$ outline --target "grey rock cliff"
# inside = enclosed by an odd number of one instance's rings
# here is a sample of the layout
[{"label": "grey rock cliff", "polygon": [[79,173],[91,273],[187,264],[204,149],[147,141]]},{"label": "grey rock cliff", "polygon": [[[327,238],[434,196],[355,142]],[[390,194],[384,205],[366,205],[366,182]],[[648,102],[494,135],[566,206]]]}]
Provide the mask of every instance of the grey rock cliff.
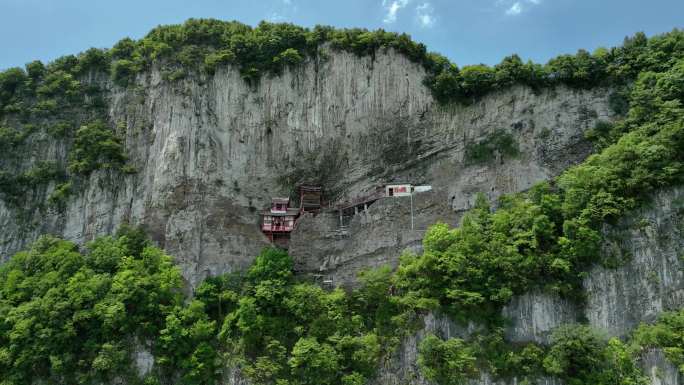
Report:
[{"label": "grey rock cliff", "polygon": [[682,375],[676,366],[667,361],[663,352],[659,350],[650,350],[643,355],[642,362],[642,366],[652,385],[677,385],[682,383]]},{"label": "grey rock cliff", "polygon": [[641,322],[653,322],[662,311],[681,309],[684,305],[684,262],[682,258],[684,254],[684,189],[676,188],[660,192],[644,207],[623,220],[617,225],[606,230],[609,241],[605,248],[607,254],[627,262],[615,269],[596,267],[591,270],[584,284],[587,294],[586,317],[591,324],[611,335],[622,336],[628,333]]},{"label": "grey rock cliff", "polygon": [[[684,261],[680,260],[684,252],[684,238],[682,234],[684,222],[684,188],[672,188],[655,194],[646,206],[629,214],[615,225],[605,229],[607,241],[605,247],[606,253],[612,250],[623,263],[617,268],[594,267],[583,282],[588,299],[583,307],[545,293],[530,293],[514,298],[503,310],[503,315],[511,321],[505,332],[506,336],[510,341],[547,343],[550,333],[560,325],[577,322],[580,317],[586,318],[591,326],[611,336],[626,336],[640,323],[653,322],[663,311],[680,309],[684,304],[682,298]],[[377,380],[376,384],[429,384],[421,375],[417,365],[418,347],[425,335],[431,333],[443,338],[462,337],[466,334],[463,328],[451,322],[445,317],[430,314],[425,319],[425,326],[414,335],[404,340],[398,350],[388,358]],[[648,350],[641,358],[641,365],[653,385],[682,385],[682,377],[677,368],[668,362],[661,350]],[[480,385],[499,384],[513,385],[517,383],[517,378],[507,382],[498,382],[485,373],[479,379],[471,383]],[[546,385],[559,384],[558,380],[543,377],[537,383]]]},{"label": "grey rock cliff", "polygon": [[[340,232],[338,213],[329,210],[300,219],[289,247],[300,273],[330,276],[336,285],[351,285],[360,270],[385,264],[395,266],[403,249],[419,251],[425,228],[438,220],[455,225],[480,191],[495,199],[502,194],[525,190],[538,181],[547,180],[586,157],[591,149],[582,134],[599,120],[611,120],[607,88],[584,91],[560,87],[536,92],[521,85],[490,95],[468,106],[439,107],[422,83],[425,70],[393,51],[384,51],[371,58],[336,51],[275,77],[264,77],[257,88],[246,84],[235,68],[223,68],[210,78],[191,76],[177,83],[165,82],[157,69],[138,77],[135,87],[124,90],[104,81],[110,103],[109,118],[125,140],[126,150],[139,173],[125,176],[109,171],[95,171],[68,202],[64,211],[33,212],[29,226],[16,221],[16,211],[0,201],[0,255],[7,257],[42,234],[52,233],[83,244],[98,235],[110,233],[123,222],[145,225],[156,242],[176,257],[186,280],[194,286],[206,276],[245,268],[268,241],[260,232],[258,211],[267,206],[272,196],[288,195],[292,187],[281,183],[282,176],[309,163],[326,174],[332,198],[339,202],[360,197],[386,182],[399,181],[433,185],[433,190],[413,198],[379,199],[365,211],[348,219],[348,227]],[[612,335],[625,335],[641,321],[652,321],[662,311],[682,306],[682,225],[683,189],[660,192],[652,203],[605,231],[611,241],[605,247],[626,263],[616,269],[594,268],[583,283],[589,298],[584,308],[544,293],[531,293],[515,298],[503,311],[511,321],[506,333],[509,340],[546,342],[554,327],[583,318]],[[424,330],[404,341],[398,351],[386,359],[376,384],[426,384],[417,370],[417,345],[428,332],[446,337],[460,335],[465,331],[442,316],[429,315]],[[513,136],[520,155],[513,157],[496,152],[485,163],[473,164],[466,159],[467,147],[501,131]],[[67,144],[34,134],[24,167],[41,160],[67,161]],[[678,385],[680,376],[659,352],[650,352],[642,361],[654,384]],[[143,349],[135,356],[140,372],[148,371],[153,363]],[[27,205],[36,206],[55,188],[51,185],[43,195],[27,198]],[[224,383],[246,384],[238,372],[230,371]],[[484,375],[476,384],[496,384],[489,376]],[[542,379],[542,384],[557,384],[554,379]],[[330,155],[326,164],[320,154]]]},{"label": "grey rock cliff", "polygon": [[[595,121],[611,119],[607,104],[608,90],[577,91],[561,87],[537,92],[520,86],[489,96],[469,106],[439,107],[423,83],[424,69],[392,50],[380,52],[374,58],[333,51],[279,76],[262,78],[257,88],[244,82],[235,68],[223,68],[209,78],[192,76],[175,83],[164,81],[159,70],[138,76],[135,86],[124,90],[103,79],[96,80],[108,90],[109,118],[124,138],[127,152],[139,173],[125,176],[109,171],[95,171],[68,202],[64,211],[34,212],[28,228],[17,223],[15,211],[0,202],[0,254],[6,257],[44,233],[51,233],[82,243],[113,230],[123,222],[145,225],[157,242],[176,257],[185,278],[193,287],[207,275],[246,268],[261,248],[269,244],[258,228],[258,211],[267,206],[271,196],[287,195],[292,187],[279,183],[279,178],[296,168],[312,166],[302,160],[318,161],[322,154],[332,154],[333,164],[317,164],[332,182],[326,188],[340,200],[351,199],[392,180],[432,184],[435,191],[415,208],[417,229],[439,220],[455,223],[460,212],[470,207],[477,192],[483,191],[493,198],[505,192],[521,191],[584,158],[590,150],[582,135]],[[353,221],[350,238],[340,243],[325,241],[329,226],[300,226],[293,237],[292,254],[305,270],[327,269],[348,283],[360,267],[382,263],[396,264],[400,249],[418,245],[421,233],[407,230],[404,212],[395,224],[378,218],[386,213],[370,213],[371,219]],[[520,157],[510,159],[499,156],[484,165],[464,166],[466,144],[480,140],[494,132],[509,132],[519,144]],[[30,138],[32,153],[26,157],[26,167],[39,160],[67,161],[67,144],[37,136]],[[26,204],[37,207],[55,186]],[[375,238],[360,242],[359,235],[370,230]],[[315,252],[305,246],[311,241],[318,243]]]},{"label": "grey rock cliff", "polygon": [[[145,225],[157,243],[177,259],[185,278],[193,287],[207,275],[243,269],[268,241],[258,229],[258,211],[267,206],[272,196],[289,195],[292,187],[279,180],[293,170],[312,167],[325,174],[333,204],[359,197],[390,181],[433,185],[433,191],[415,195],[412,205],[408,198],[381,199],[345,222],[349,227],[340,232],[338,212],[326,211],[300,219],[289,247],[299,272],[331,277],[336,285],[352,285],[359,271],[382,265],[396,266],[400,254],[406,249],[420,252],[425,228],[439,220],[456,226],[463,212],[472,206],[478,192],[494,200],[502,194],[523,191],[539,181],[549,179],[586,157],[591,149],[583,134],[598,121],[613,119],[607,103],[610,89],[578,90],[560,87],[538,91],[519,86],[488,95],[468,106],[439,107],[423,84],[424,69],[392,51],[379,52],[374,58],[330,51],[325,58],[313,59],[278,76],[263,78],[257,88],[244,82],[235,68],[221,68],[214,77],[192,76],[173,84],[164,80],[157,69],[138,77],[135,86],[125,90],[99,79],[108,91],[109,117],[125,140],[126,150],[139,173],[125,176],[109,171],[94,172],[61,211],[34,212],[30,225],[19,223],[14,210],[0,203],[0,255],[7,256],[46,232],[82,243],[113,231],[123,222]],[[531,293],[515,298],[503,311],[511,321],[505,335],[514,342],[546,342],[553,328],[583,318],[612,335],[625,335],[641,321],[652,321],[661,311],[682,306],[682,213],[684,190],[676,189],[658,193],[652,204],[605,231],[611,241],[605,247],[627,262],[617,269],[594,268],[583,283],[589,297],[584,308],[545,293]],[[428,332],[446,337],[462,335],[465,331],[442,316],[429,315],[422,331],[404,341],[397,352],[385,360],[376,384],[427,384],[417,369],[417,346]],[[467,162],[467,148],[496,133],[508,133],[518,145],[518,156],[495,153],[482,163]],[[67,144],[35,135],[24,167],[41,160],[66,161]],[[650,352],[642,361],[654,384],[676,385],[680,377],[660,352]],[[153,366],[149,353],[140,349],[135,359],[142,374]],[[229,371],[224,382],[228,384],[247,384],[238,371]],[[26,202],[35,207],[55,186]],[[486,374],[473,384],[500,384]],[[541,379],[539,384],[556,385],[555,379]]]}]

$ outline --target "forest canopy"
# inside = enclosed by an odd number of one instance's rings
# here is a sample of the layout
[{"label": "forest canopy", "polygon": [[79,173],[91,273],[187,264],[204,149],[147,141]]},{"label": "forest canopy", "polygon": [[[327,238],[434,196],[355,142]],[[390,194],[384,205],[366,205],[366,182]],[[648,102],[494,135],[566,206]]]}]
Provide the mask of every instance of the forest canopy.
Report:
[{"label": "forest canopy", "polygon": [[424,44],[413,41],[409,35],[379,30],[371,31],[363,29],[339,29],[328,26],[300,27],[292,24],[263,22],[254,27],[235,21],[224,21],[213,19],[190,19],[183,24],[159,26],[137,41],[126,37],[109,49],[90,49],[80,54],[62,57],[46,66],[39,62],[28,63],[25,69],[13,68],[0,73],[0,112],[13,105],[12,100],[24,93],[46,95],[77,92],[78,80],[92,72],[109,74],[115,83],[124,86],[132,84],[138,74],[148,71],[153,65],[159,65],[169,80],[178,80],[191,73],[213,74],[220,65],[235,65],[245,80],[257,84],[262,75],[281,73],[285,67],[298,65],[310,58],[324,58],[323,47],[328,46],[334,50],[348,51],[361,56],[373,56],[381,49],[393,49],[422,66],[426,72],[425,83],[438,101],[467,103],[490,92],[517,84],[522,84],[537,88],[559,84],[587,88],[602,85],[623,85],[633,80],[643,71],[661,71],[670,67],[684,56],[684,33],[676,29],[668,33],[648,38],[642,32],[626,39],[621,47],[600,48],[591,53],[583,49],[572,55],[562,55],[552,59],[544,65],[522,60],[518,55],[511,55],[493,67],[481,64],[459,67],[440,54],[429,52]]}]

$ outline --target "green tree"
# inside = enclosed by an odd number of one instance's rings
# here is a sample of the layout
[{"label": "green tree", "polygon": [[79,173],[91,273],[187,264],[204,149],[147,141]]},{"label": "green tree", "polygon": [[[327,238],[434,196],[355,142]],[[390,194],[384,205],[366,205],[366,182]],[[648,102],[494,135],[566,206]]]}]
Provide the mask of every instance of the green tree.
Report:
[{"label": "green tree", "polygon": [[182,303],[178,290],[181,284],[180,273],[160,250],[149,246],[139,253],[131,254],[125,238],[102,238],[88,244],[86,253],[82,253],[74,243],[46,236],[36,241],[28,251],[18,253],[0,267],[0,366],[4,381],[12,385],[46,381],[53,383],[90,383],[111,380],[115,377],[134,379],[136,374],[132,367],[130,347],[138,336],[155,339],[163,327],[168,309]]},{"label": "green tree", "polygon": [[482,64],[483,65],[476,65],[463,67],[460,72],[461,82],[461,89],[465,96],[471,98],[479,97],[489,92],[494,88],[496,80],[496,75],[494,70],[490,67]]},{"label": "green tree", "polygon": [[544,361],[544,366],[548,372],[561,378],[571,385],[601,383],[601,371],[605,366],[604,348],[606,344],[606,338],[599,335],[588,326],[579,325],[561,327],[554,332],[551,339],[552,345]]},{"label": "green tree", "polygon": [[442,385],[459,385],[464,384],[470,379],[475,377],[478,373],[476,366],[476,359],[473,351],[463,340],[456,338],[452,338],[444,341],[433,335],[429,335],[424,338],[419,347],[419,353],[418,363],[424,376],[428,379]]},{"label": "green tree", "polygon": [[291,257],[284,250],[276,248],[266,248],[256,258],[254,262],[247,272],[247,278],[254,283],[269,280],[288,280],[292,275],[292,269],[293,263]]},{"label": "green tree", "polygon": [[216,335],[216,322],[209,319],[205,311],[204,303],[195,299],[186,306],[175,306],[166,317],[163,329],[160,330],[157,345],[157,356],[156,363],[164,368],[172,379],[180,370],[182,383],[190,385],[197,384],[207,385],[215,383],[219,373],[220,363]]},{"label": "green tree", "polygon": [[129,60],[124,59],[120,59],[113,62],[111,69],[111,77],[114,82],[118,85],[124,87],[133,82],[137,70],[135,63]]},{"label": "green tree", "polygon": [[338,377],[339,365],[339,356],[333,347],[325,343],[320,343],[314,338],[301,338],[294,346],[292,350],[292,355],[289,362],[293,378],[296,384],[305,385],[326,385],[335,384]]},{"label": "green tree", "polygon": [[588,326],[582,325],[566,325],[555,330],[552,336],[550,349],[544,361],[544,366],[549,373],[562,379],[569,385],[590,384],[646,385],[648,381],[634,360],[636,352],[630,349],[619,340],[615,338],[608,340]]}]

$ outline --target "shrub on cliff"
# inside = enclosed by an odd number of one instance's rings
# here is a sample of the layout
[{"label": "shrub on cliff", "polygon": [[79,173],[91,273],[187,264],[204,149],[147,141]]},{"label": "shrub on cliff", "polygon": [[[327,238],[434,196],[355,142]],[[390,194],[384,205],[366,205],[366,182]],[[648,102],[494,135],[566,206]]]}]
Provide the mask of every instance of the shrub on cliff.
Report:
[{"label": "shrub on cliff", "polygon": [[544,366],[548,374],[559,377],[569,385],[602,384],[637,385],[648,385],[648,380],[636,363],[634,358],[636,354],[626,345],[616,338],[608,339],[602,336],[588,326],[582,325],[568,325],[556,329],[552,336],[551,347],[544,361]]},{"label": "shrub on cliff", "polygon": [[66,177],[63,172],[55,162],[37,162],[36,165],[29,169],[16,175],[4,171],[0,171],[0,197],[9,205],[15,207],[22,207],[26,202],[27,195],[41,187],[45,187],[49,183],[54,180],[62,180]]},{"label": "shrub on cliff", "polygon": [[261,23],[255,28],[234,21],[228,22],[212,19],[190,19],[181,25],[158,26],[140,40],[122,39],[110,51],[91,49],[77,56],[64,56],[41,70],[39,62],[30,63],[30,81],[26,82],[26,73],[20,69],[10,69],[0,75],[0,108],[10,103],[10,99],[38,87],[58,70],[78,78],[91,71],[109,72],[116,83],[126,87],[139,71],[147,71],[154,62],[173,71],[191,72],[203,69],[212,75],[219,65],[230,64],[237,66],[246,81],[255,82],[264,74],[279,74],[285,66],[297,65],[308,57],[317,55],[321,45],[329,43],[333,49],[352,52],[358,55],[374,55],[379,49],[388,48],[396,50],[426,69],[425,83],[439,102],[468,102],[489,92],[518,84],[524,84],[535,88],[557,84],[586,88],[602,85],[621,85],[634,80],[639,73],[646,71],[664,71],[684,56],[684,32],[677,30],[648,39],[642,32],[627,38],[622,46],[609,49],[601,48],[592,53],[582,50],[573,55],[562,55],[552,59],[545,65],[524,62],[516,55],[508,57],[494,67],[483,65],[467,66],[460,69],[440,55],[428,52],[424,45],[413,41],[408,35],[389,32],[383,30],[343,29],[321,26],[309,29],[285,23]]},{"label": "shrub on cliff", "polygon": [[641,324],[634,333],[634,342],[637,346],[645,348],[659,348],[663,350],[668,360],[678,368],[680,372],[684,370],[684,308],[677,311],[667,312],[660,315],[657,321],[653,324]]},{"label": "shrub on cliff", "polygon": [[113,62],[111,69],[111,76],[114,83],[120,86],[124,87],[133,81],[136,72],[135,65],[132,61],[123,59]]},{"label": "shrub on cliff", "polygon": [[425,377],[441,385],[461,385],[467,383],[467,380],[475,377],[478,372],[476,366],[476,360],[473,349],[463,340],[456,338],[449,339],[445,341],[433,335],[428,335],[421,343],[419,349],[420,353],[418,363]]},{"label": "shrub on cliff", "polygon": [[87,174],[98,169],[121,168],[127,159],[124,151],[123,146],[113,130],[100,121],[96,121],[81,127],[76,131],[73,148],[69,155],[69,171],[78,174]]}]

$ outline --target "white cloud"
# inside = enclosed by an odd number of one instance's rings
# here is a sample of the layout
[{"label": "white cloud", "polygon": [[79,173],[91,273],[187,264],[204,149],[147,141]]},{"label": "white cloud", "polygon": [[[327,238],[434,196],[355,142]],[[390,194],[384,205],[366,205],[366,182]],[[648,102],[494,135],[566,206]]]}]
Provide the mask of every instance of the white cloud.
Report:
[{"label": "white cloud", "polygon": [[500,7],[505,7],[505,14],[511,16],[518,15],[530,9],[531,7],[536,6],[541,4],[543,0],[497,0],[496,5]]},{"label": "white cloud", "polygon": [[430,3],[426,2],[416,7],[416,15],[419,23],[421,27],[428,28],[432,27],[435,23],[434,9]]},{"label": "white cloud", "polygon": [[507,9],[506,14],[509,15],[517,15],[521,13],[522,11],[522,7],[520,3],[521,2],[516,2],[510,6],[511,7]]},{"label": "white cloud", "polygon": [[274,3],[269,14],[266,17],[267,20],[271,22],[278,23],[284,22],[292,19],[294,15],[296,15],[298,11],[298,6],[294,0],[279,0]]},{"label": "white cloud", "polygon": [[398,11],[407,6],[411,0],[392,0],[394,1],[383,0],[383,6],[387,11],[383,22],[389,24],[396,22],[397,16]]},{"label": "white cloud", "polygon": [[286,20],[285,16],[277,12],[273,12],[268,16],[268,20],[271,22],[275,23],[282,22]]}]

